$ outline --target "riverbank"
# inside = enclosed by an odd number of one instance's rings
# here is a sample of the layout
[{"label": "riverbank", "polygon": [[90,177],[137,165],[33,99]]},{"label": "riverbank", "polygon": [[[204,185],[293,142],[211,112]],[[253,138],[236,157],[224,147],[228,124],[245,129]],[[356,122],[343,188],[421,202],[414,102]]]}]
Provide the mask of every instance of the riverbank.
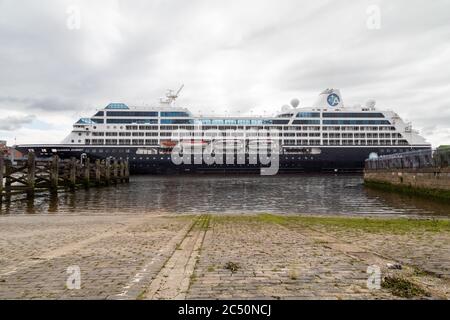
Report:
[{"label": "riverbank", "polygon": [[[34,215],[18,215],[0,216],[0,298],[18,298],[131,299],[235,298],[240,299],[258,298],[281,299],[347,299],[450,298],[450,223],[448,219],[366,218],[335,216],[287,216],[263,214],[257,215],[184,215],[157,214],[133,216],[129,215]],[[386,280],[378,287],[368,286],[368,279],[378,267]],[[72,287],[73,282],[67,281],[79,267],[80,273],[80,289]]]},{"label": "riverbank", "polygon": [[423,197],[441,201],[446,203],[450,203],[450,169],[447,167],[443,168],[392,169],[382,169],[376,170],[366,169],[364,173],[364,182],[365,186],[387,191],[403,193],[403,194]]}]

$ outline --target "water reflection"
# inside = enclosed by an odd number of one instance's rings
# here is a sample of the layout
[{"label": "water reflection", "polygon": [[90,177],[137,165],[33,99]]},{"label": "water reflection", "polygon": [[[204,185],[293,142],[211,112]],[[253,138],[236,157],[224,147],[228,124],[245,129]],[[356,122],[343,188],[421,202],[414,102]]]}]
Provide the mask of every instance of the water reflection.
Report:
[{"label": "water reflection", "polygon": [[450,206],[436,201],[365,188],[362,184],[362,177],[354,175],[343,176],[323,175],[282,175],[274,176],[242,175],[208,175],[150,176],[133,176],[129,184],[85,190],[79,190],[73,193],[68,192],[36,198],[34,201],[22,201],[3,204],[1,213],[22,213],[37,214],[41,213],[74,214],[125,214],[156,212],[191,213],[257,213],[262,212],[300,214],[401,214],[424,215],[450,215]]}]

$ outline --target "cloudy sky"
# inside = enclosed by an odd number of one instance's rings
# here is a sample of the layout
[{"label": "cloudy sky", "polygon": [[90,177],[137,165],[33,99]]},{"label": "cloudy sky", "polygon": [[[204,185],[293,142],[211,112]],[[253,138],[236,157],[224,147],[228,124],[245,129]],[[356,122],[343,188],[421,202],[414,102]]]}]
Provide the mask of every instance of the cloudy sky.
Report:
[{"label": "cloudy sky", "polygon": [[53,143],[62,140],[80,116],[89,116],[109,102],[124,102],[131,105],[154,104],[167,89],[186,84],[178,103],[199,114],[269,115],[274,113],[294,97],[299,97],[302,106],[310,106],[321,90],[331,87],[340,88],[346,105],[362,103],[369,98],[376,98],[378,108],[393,109],[419,129],[433,145],[450,144],[450,1],[372,0],[307,1],[293,0],[202,0],[177,1],[161,0],[68,0],[0,0],[0,140],[6,139],[10,143]]}]

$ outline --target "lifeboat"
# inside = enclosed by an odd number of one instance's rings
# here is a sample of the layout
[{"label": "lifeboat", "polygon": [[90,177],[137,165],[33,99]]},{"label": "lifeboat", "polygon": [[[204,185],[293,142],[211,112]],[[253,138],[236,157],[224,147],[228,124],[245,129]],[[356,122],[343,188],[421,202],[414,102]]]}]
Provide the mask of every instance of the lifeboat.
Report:
[{"label": "lifeboat", "polygon": [[177,145],[177,141],[167,140],[162,140],[160,144],[162,148],[173,148]]}]

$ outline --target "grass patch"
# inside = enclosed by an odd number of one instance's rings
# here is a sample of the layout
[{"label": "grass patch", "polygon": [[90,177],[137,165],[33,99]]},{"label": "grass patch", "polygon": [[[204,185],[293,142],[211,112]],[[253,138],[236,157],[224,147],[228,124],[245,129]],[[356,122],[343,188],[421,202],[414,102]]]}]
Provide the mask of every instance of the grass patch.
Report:
[{"label": "grass patch", "polygon": [[396,277],[386,277],[381,284],[381,287],[390,291],[393,295],[404,298],[427,297],[431,295],[423,289],[411,282],[405,279]]},{"label": "grass patch", "polygon": [[251,224],[266,223],[277,224],[287,226],[295,226],[314,227],[314,226],[357,230],[370,233],[381,233],[404,234],[410,232],[420,233],[423,232],[450,232],[450,220],[446,219],[428,219],[406,218],[385,218],[369,217],[365,218],[361,217],[331,216],[304,216],[284,215],[268,214],[248,215],[213,216],[214,223],[253,223]]},{"label": "grass patch", "polygon": [[288,217],[279,215],[267,214],[261,214],[257,216],[258,221],[266,223],[273,223],[280,224],[284,224],[288,222]]},{"label": "grass patch", "polygon": [[387,232],[390,233],[405,233],[415,231],[440,232],[444,231],[446,232],[450,232],[450,221],[446,220],[438,220],[434,219],[430,220],[420,219],[396,218],[389,219],[367,218],[331,217],[299,217],[298,222],[305,225],[321,225],[339,227],[350,229],[358,229],[366,232],[377,233]]},{"label": "grass patch", "polygon": [[432,272],[425,270],[422,269],[418,267],[413,267],[413,275],[416,276],[436,276],[436,274]]},{"label": "grass patch", "polygon": [[140,292],[136,299],[139,300],[143,300],[145,298],[146,290],[144,290]]},{"label": "grass patch", "polygon": [[322,226],[335,227],[360,230],[365,232],[378,233],[386,232],[391,233],[405,233],[415,231],[440,232],[450,232],[450,220],[438,219],[420,219],[398,218],[370,218],[348,217],[330,217],[292,216],[291,215],[287,216],[266,214],[257,215],[257,219],[262,222],[284,224],[299,224],[305,226]]},{"label": "grass patch", "polygon": [[195,222],[193,226],[193,229],[197,230],[206,231],[209,229],[211,215],[205,214],[207,215],[201,215]]}]

